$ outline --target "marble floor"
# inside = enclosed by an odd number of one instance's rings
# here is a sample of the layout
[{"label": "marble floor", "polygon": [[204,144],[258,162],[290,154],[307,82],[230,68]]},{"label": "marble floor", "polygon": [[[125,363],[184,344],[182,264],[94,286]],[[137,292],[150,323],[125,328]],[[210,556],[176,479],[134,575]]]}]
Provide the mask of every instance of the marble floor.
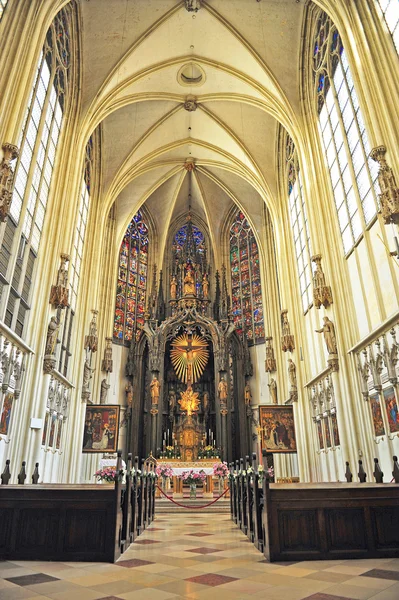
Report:
[{"label": "marble floor", "polygon": [[220,600],[259,598],[267,600],[341,600],[348,599],[399,600],[399,559],[303,562],[299,563],[265,563],[262,556],[232,522],[227,514],[180,514],[161,514],[120,559],[117,564],[8,561],[0,562],[0,600],[36,599],[75,600],[147,600],[187,599]]}]

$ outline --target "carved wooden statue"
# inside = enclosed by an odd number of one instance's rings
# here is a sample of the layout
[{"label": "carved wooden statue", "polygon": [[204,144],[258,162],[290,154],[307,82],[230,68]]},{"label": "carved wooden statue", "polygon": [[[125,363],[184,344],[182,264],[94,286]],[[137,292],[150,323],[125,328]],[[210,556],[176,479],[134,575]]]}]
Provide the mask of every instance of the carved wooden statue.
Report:
[{"label": "carved wooden statue", "polygon": [[95,369],[90,367],[89,361],[86,357],[84,367],[83,381],[83,385],[82,386],[84,391],[88,391],[89,386],[89,382],[92,377],[95,370]]},{"label": "carved wooden statue", "polygon": [[202,287],[203,295],[204,299],[208,299],[209,291],[209,282],[208,277],[206,273],[204,273],[202,281]]},{"label": "carved wooden statue", "polygon": [[51,289],[49,303],[54,307],[59,307],[64,308],[69,306],[68,272],[66,264],[70,259],[69,255],[65,254],[61,254],[61,262],[60,267],[57,274],[57,278],[56,285],[52,285]]},{"label": "carved wooden statue", "polygon": [[288,351],[292,352],[295,348],[294,336],[291,334],[290,327],[287,314],[289,310],[285,309],[281,311],[282,336],[281,339],[281,347],[284,352]]},{"label": "carved wooden statue", "polygon": [[270,373],[273,372],[277,370],[276,364],[276,360],[274,356],[274,351],[272,343],[273,338],[271,337],[267,337],[265,338],[266,346],[266,354],[265,367],[265,371]]},{"label": "carved wooden statue", "polygon": [[90,323],[89,331],[89,335],[85,336],[85,343],[84,348],[92,351],[93,353],[97,351],[98,345],[98,340],[97,325],[96,320],[98,312],[97,310],[92,310],[93,317]]},{"label": "carved wooden statue", "polygon": [[288,359],[288,375],[290,386],[290,388],[295,390],[298,388],[297,387],[296,367],[292,359]]},{"label": "carved wooden statue", "polygon": [[248,382],[247,382],[245,386],[244,392],[245,404],[248,406],[250,406],[252,401],[252,396],[250,386]]},{"label": "carved wooden statue", "polygon": [[195,283],[192,271],[193,270],[189,269],[186,274],[184,280],[184,295],[195,295]]},{"label": "carved wooden statue", "polygon": [[12,197],[14,178],[14,171],[11,166],[11,162],[19,157],[19,151],[17,147],[6,142],[2,147],[4,154],[0,166],[0,222],[5,222],[9,213]]},{"label": "carved wooden statue", "polygon": [[170,287],[170,296],[172,300],[175,300],[177,296],[177,282],[176,277],[177,276],[173,275],[171,280]]},{"label": "carved wooden statue", "polygon": [[106,379],[104,378],[101,383],[100,392],[100,402],[101,404],[105,404],[107,400],[108,391],[111,386],[108,384],[107,383]]},{"label": "carved wooden statue", "polygon": [[227,400],[227,383],[224,378],[223,375],[218,386],[218,391],[220,402],[226,404]]},{"label": "carved wooden statue", "polygon": [[58,333],[60,325],[60,323],[56,316],[52,316],[48,327],[46,343],[45,352],[46,356],[54,355],[56,346]]},{"label": "carved wooden statue", "polygon": [[132,406],[133,398],[133,387],[131,383],[130,382],[126,385],[125,389],[126,397],[126,402],[129,408],[130,407]]},{"label": "carved wooden statue", "polygon": [[112,373],[113,368],[112,349],[112,339],[111,337],[107,337],[105,338],[106,342],[106,346],[104,350],[104,356],[102,362],[102,371],[106,372],[107,373]]},{"label": "carved wooden statue", "polygon": [[313,275],[313,293],[314,305],[319,310],[322,304],[326,309],[333,301],[331,287],[326,285],[325,276],[321,266],[321,255],[319,254],[312,257],[311,260],[315,263],[316,267],[315,271]]}]

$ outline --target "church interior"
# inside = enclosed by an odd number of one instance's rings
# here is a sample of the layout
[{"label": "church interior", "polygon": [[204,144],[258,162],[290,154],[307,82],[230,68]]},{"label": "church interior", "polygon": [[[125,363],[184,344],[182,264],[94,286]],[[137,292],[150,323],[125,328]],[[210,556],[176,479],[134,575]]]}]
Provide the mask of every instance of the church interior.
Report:
[{"label": "church interior", "polygon": [[[175,468],[211,468],[216,460],[227,463],[233,481],[244,461],[266,465],[274,486],[337,485],[382,478],[397,494],[399,442],[399,159],[399,4],[397,0],[55,0],[32,1],[0,0],[0,474],[0,496],[21,483],[21,464],[28,481],[57,490],[95,485],[98,470],[117,464],[118,449],[125,465],[149,460]],[[128,549],[123,560],[157,562],[176,568],[180,560],[187,581],[195,575],[231,577],[213,584],[196,581],[184,587],[176,572],[155,586],[156,569],[140,571],[150,579],[122,581],[97,566],[62,563],[77,587],[77,598],[209,598],[264,598],[277,599],[399,598],[399,537],[392,535],[390,555],[361,560],[323,561],[293,564],[258,565],[258,554],[241,555],[236,521],[197,511],[197,515],[160,515],[158,537],[144,531],[142,545],[158,539],[165,549]],[[34,570],[23,560],[0,567],[0,598],[66,598],[72,590],[56,568]],[[225,555],[226,563],[189,561],[198,544],[205,557],[214,551]],[[53,593],[48,578],[31,587],[11,580],[38,575],[61,579]],[[210,536],[190,548],[185,535],[195,536],[195,517]],[[399,513],[393,509],[388,527],[399,532]],[[183,498],[179,481],[173,476],[173,496]],[[391,577],[368,573],[372,570],[391,572]]]}]

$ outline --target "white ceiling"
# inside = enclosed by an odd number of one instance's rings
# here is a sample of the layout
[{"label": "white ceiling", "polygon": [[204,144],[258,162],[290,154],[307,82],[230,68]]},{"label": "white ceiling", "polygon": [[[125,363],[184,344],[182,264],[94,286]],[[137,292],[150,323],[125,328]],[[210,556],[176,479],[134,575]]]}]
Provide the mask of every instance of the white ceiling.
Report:
[{"label": "white ceiling", "polygon": [[[207,224],[214,254],[218,257],[218,241],[227,216],[235,204],[247,214],[254,228],[260,230],[264,202],[272,209],[276,198],[276,138],[279,120],[291,131],[299,119],[299,55],[304,3],[290,0],[206,0],[197,14],[186,11],[184,0],[80,0],[82,27],[83,82],[82,129],[90,130],[102,123],[102,199],[105,215],[114,202],[116,206],[118,244],[133,214],[144,202],[158,232],[159,249],[166,243],[168,227],[187,212],[189,188],[193,214]],[[180,68],[192,59],[205,71],[206,81],[200,86],[182,86],[177,77]],[[197,98],[197,109],[189,113],[183,106],[188,94]],[[196,168],[192,174],[187,173],[183,165],[188,158],[194,159]]]}]

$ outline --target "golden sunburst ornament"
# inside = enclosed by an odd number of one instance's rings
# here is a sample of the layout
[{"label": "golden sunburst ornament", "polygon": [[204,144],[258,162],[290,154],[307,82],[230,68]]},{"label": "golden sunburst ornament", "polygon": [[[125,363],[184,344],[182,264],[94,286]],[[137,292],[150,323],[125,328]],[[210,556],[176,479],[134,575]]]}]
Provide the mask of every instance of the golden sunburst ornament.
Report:
[{"label": "golden sunburst ornament", "polygon": [[182,411],[186,412],[189,416],[198,411],[200,403],[199,394],[193,391],[191,387],[181,393],[181,397],[178,401]]},{"label": "golden sunburst ornament", "polygon": [[196,334],[195,335],[185,333],[175,338],[172,343],[171,358],[174,369],[179,379],[185,383],[190,387],[194,383],[200,378],[204,371],[209,358],[208,344],[204,337]]}]

